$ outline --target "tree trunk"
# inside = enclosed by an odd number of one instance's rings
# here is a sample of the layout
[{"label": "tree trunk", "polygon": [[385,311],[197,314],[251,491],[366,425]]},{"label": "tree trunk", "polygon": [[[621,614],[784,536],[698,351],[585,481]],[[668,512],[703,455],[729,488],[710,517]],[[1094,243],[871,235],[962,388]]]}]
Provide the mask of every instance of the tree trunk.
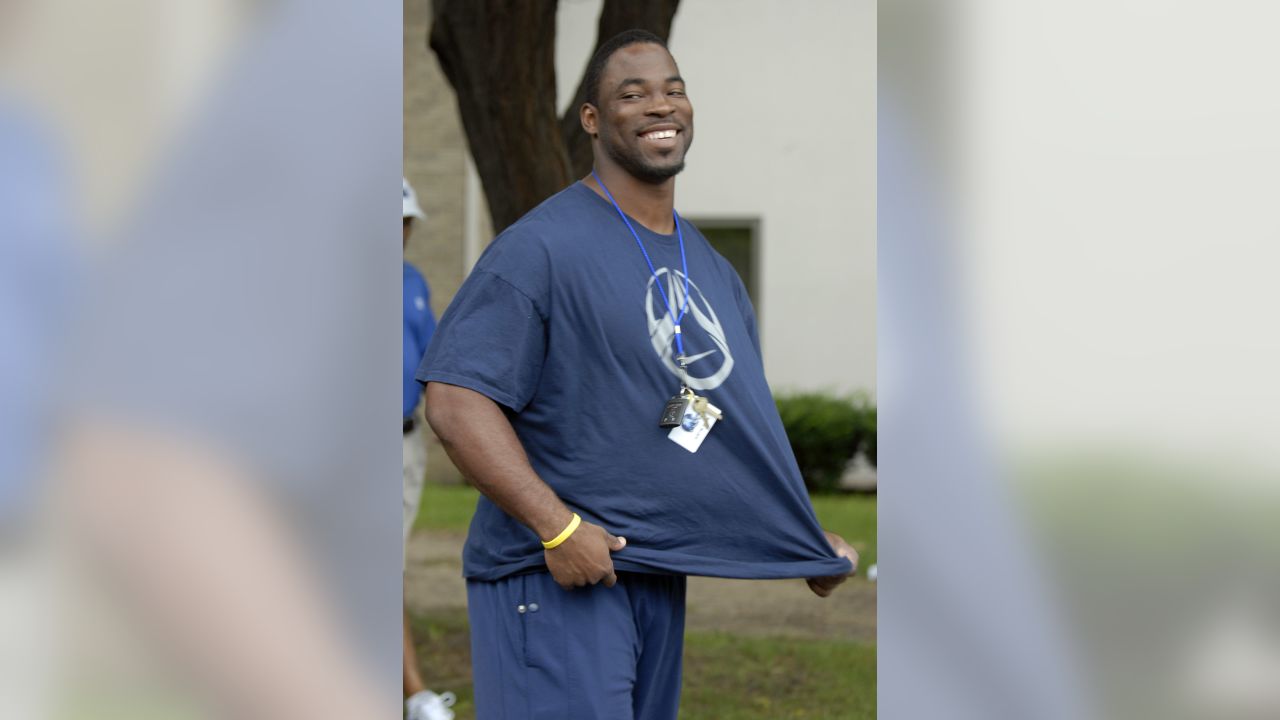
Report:
[{"label": "tree trunk", "polygon": [[557,124],[555,65],[554,61],[556,0],[435,0],[429,47],[436,53],[443,71],[456,92],[468,144],[487,197],[494,233],[500,232],[532,208],[571,182],[568,157]]},{"label": "tree trunk", "polygon": [[[603,42],[626,30],[638,28],[651,32],[665,40],[669,39],[673,18],[678,8],[679,0],[653,0],[646,2],[631,0],[606,0],[599,19],[596,42],[591,54],[595,53]],[[579,117],[579,109],[586,100],[585,76],[579,83],[573,99],[560,121],[560,132],[570,160],[573,178],[583,177],[591,170],[593,158],[589,136],[582,130]]]},{"label": "tree trunk", "polygon": [[[591,143],[579,124],[578,111],[586,95],[580,80],[574,100],[562,120],[556,109],[555,40],[557,0],[435,0],[429,44],[456,93],[468,145],[486,194],[494,232],[500,232],[547,198],[591,170]],[[605,0],[598,25],[596,47],[603,41],[626,29],[643,28],[667,39],[679,0]]]}]

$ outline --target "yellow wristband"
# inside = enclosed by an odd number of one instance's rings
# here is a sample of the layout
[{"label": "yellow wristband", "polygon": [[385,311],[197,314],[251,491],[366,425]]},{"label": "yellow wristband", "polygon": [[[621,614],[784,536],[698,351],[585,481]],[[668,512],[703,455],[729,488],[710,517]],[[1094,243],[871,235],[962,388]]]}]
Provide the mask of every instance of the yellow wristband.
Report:
[{"label": "yellow wristband", "polygon": [[565,541],[574,533],[581,523],[581,518],[577,513],[573,513],[573,517],[565,529],[557,536],[551,540],[542,542],[543,547],[548,550],[553,549],[561,544]]}]

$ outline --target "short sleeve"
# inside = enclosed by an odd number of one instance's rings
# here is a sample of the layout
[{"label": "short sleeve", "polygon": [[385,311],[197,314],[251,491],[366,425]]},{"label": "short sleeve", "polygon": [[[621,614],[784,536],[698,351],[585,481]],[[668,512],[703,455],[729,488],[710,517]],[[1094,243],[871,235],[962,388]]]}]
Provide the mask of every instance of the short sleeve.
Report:
[{"label": "short sleeve", "polygon": [[754,308],[744,285],[737,273],[730,268],[730,272],[734,281],[734,292],[738,307],[756,354],[762,358],[762,354]]},{"label": "short sleeve", "polygon": [[546,348],[545,320],[537,305],[523,292],[497,274],[477,268],[465,282],[440,320],[416,376],[422,382],[440,382],[471,389],[516,412],[521,411],[534,396],[541,374]]}]

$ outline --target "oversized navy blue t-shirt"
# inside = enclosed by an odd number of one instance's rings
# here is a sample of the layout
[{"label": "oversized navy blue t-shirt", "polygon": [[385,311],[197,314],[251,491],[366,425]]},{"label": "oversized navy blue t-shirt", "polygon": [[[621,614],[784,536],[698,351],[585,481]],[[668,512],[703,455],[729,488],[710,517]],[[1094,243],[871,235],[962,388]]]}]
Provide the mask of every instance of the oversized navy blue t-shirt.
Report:
[{"label": "oversized navy blue t-shirt", "polygon": [[[417,376],[421,380],[465,387],[484,394],[504,407],[535,471],[574,512],[629,542],[612,557],[617,570],[746,578],[815,577],[848,573],[849,560],[836,557],[819,527],[764,376],[753,310],[738,275],[691,224],[681,220],[689,275],[689,308],[681,325],[692,388],[724,413],[695,454],[674,443],[658,422],[666,403],[680,386],[672,345],[673,325],[638,246],[612,205],[580,182],[545,201],[493,241],[444,313]],[[537,535],[482,496],[464,550],[464,576],[489,581],[544,567],[543,549]],[[647,248],[669,299],[677,308],[683,297],[683,276],[676,234],[660,236],[631,221]]]}]

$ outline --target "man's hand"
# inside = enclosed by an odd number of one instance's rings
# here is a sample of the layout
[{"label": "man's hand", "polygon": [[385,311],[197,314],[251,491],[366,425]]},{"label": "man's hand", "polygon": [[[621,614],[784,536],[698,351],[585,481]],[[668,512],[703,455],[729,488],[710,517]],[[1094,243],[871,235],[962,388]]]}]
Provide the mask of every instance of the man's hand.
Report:
[{"label": "man's hand", "polygon": [[806,581],[811,590],[820,597],[827,597],[842,583],[850,576],[856,573],[858,561],[858,554],[841,536],[827,531],[823,532],[837,556],[849,559],[853,565],[852,571],[846,575],[840,575],[812,578]]},{"label": "man's hand", "polygon": [[[486,396],[471,389],[431,381],[426,388],[426,413],[428,421],[454,463],[479,491],[504,511],[545,540],[557,536],[569,523],[572,513],[549,486],[534,472],[503,408]],[[562,544],[544,553],[545,561],[555,580],[566,589],[603,582],[609,587],[616,583],[611,553],[625,547],[625,539],[612,536],[600,527],[584,521]]]},{"label": "man's hand", "polygon": [[625,538],[613,536],[598,525],[582,521],[577,530],[559,546],[544,552],[546,564],[556,582],[567,590],[603,582],[606,587],[612,587],[617,581],[610,552],[621,550],[626,544]]}]

